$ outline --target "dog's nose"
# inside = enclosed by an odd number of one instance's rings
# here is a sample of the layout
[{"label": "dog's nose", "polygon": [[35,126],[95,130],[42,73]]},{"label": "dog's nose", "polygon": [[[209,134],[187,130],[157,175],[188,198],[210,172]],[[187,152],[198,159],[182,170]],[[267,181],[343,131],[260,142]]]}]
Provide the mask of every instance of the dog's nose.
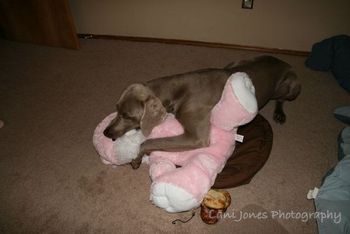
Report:
[{"label": "dog's nose", "polygon": [[106,136],[108,138],[112,139],[112,141],[115,141],[116,140],[115,136],[113,136],[112,132],[111,134],[108,128],[106,128],[103,132],[104,136]]},{"label": "dog's nose", "polygon": [[103,132],[104,136],[106,136],[108,138],[112,138],[112,137],[110,133],[108,128],[106,128]]}]

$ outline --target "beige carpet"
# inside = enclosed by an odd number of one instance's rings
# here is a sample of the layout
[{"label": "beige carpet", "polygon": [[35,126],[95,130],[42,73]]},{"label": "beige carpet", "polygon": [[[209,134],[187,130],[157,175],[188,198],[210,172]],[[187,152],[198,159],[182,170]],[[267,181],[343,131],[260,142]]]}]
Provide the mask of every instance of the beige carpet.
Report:
[{"label": "beige carpet", "polygon": [[[101,163],[92,145],[92,132],[99,121],[113,110],[116,101],[124,88],[130,83],[207,67],[222,67],[232,61],[255,56],[259,53],[234,50],[148,43],[96,40],[83,40],[81,50],[77,51],[43,47],[0,40],[0,119],[6,123],[0,132],[0,233],[32,233],[228,233],[313,233],[317,231],[315,221],[288,217],[291,213],[314,212],[313,202],[305,199],[308,189],[318,185],[322,176],[336,161],[337,146],[336,138],[343,125],[333,118],[332,112],[336,107],[350,103],[350,95],[340,88],[331,74],[312,71],[304,67],[304,57],[276,55],[294,66],[300,78],[303,88],[301,96],[295,101],[286,105],[287,121],[283,127],[272,122],[273,103],[268,104],[261,112],[271,123],[274,133],[274,143],[270,159],[249,185],[231,189],[232,204],[227,212],[232,216],[213,226],[204,225],[197,214],[190,223],[173,225],[171,221],[177,218],[187,218],[190,213],[170,214],[152,205],[148,200],[150,181],[146,164],[136,171],[127,166],[114,169]],[[240,219],[240,211],[261,217]],[[272,217],[275,211],[288,216]]]}]

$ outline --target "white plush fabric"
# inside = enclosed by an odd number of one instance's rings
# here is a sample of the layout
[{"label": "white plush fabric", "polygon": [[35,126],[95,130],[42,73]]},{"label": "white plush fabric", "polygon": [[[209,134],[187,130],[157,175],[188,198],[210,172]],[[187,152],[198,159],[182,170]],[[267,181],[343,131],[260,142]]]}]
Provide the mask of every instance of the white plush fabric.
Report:
[{"label": "white plush fabric", "polygon": [[132,159],[136,158],[139,152],[141,143],[143,143],[146,139],[140,130],[134,130],[134,129],[129,131],[122,136],[117,139],[116,140],[114,144],[114,152],[117,157],[118,155],[118,162],[121,164],[125,164],[129,163]]},{"label": "white plush fabric", "polygon": [[255,88],[251,80],[247,74],[242,72],[238,72],[233,74],[230,78],[231,85],[233,93],[234,93],[241,104],[248,112],[252,113],[256,112],[257,108],[257,103],[255,95]]},{"label": "white plush fabric", "polygon": [[194,198],[193,195],[180,187],[169,183],[153,183],[151,189],[150,199],[153,203],[159,207],[164,208],[168,212],[174,213],[175,212],[180,212],[192,209],[194,207],[198,207],[201,202]]}]

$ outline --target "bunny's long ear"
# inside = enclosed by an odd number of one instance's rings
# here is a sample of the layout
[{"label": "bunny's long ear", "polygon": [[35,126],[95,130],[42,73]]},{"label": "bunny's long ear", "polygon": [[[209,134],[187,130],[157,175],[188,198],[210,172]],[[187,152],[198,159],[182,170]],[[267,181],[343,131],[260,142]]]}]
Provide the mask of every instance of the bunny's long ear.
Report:
[{"label": "bunny's long ear", "polygon": [[140,125],[143,135],[147,137],[151,133],[153,128],[161,123],[164,119],[166,115],[166,110],[162,104],[159,98],[158,98],[153,95],[151,95],[144,103],[144,111],[143,116],[142,116]]}]

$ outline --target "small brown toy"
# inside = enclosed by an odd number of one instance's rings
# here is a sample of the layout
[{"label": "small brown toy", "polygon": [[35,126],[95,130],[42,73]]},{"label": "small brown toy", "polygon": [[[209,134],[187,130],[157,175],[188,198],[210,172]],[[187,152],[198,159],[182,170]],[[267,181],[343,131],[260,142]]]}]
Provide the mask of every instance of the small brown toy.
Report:
[{"label": "small brown toy", "polygon": [[230,195],[227,191],[211,189],[208,192],[205,196],[201,204],[201,210],[200,215],[202,220],[207,224],[214,224],[218,222],[220,217],[222,217],[222,215],[230,205],[231,203],[231,199]]}]

